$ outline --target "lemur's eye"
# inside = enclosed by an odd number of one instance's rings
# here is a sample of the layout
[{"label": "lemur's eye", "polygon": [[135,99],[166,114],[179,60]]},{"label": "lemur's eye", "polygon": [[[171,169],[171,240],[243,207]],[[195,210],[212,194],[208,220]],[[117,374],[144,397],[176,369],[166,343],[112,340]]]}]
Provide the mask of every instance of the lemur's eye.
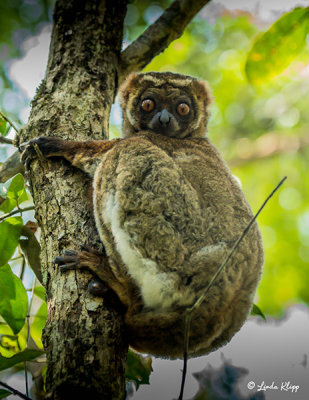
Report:
[{"label": "lemur's eye", "polygon": [[154,101],[150,99],[144,99],[141,104],[141,108],[145,111],[147,112],[151,112],[154,109],[155,105]]},{"label": "lemur's eye", "polygon": [[189,114],[190,110],[190,108],[188,104],[184,103],[180,103],[177,107],[177,113],[182,116],[187,116]]}]

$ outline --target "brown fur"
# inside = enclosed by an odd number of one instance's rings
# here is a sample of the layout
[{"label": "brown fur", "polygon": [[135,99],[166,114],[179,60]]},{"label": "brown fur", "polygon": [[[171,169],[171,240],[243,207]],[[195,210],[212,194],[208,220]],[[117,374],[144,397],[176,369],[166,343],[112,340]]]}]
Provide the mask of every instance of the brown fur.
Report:
[{"label": "brown fur", "polygon": [[[93,176],[93,196],[96,224],[108,256],[110,266],[104,270],[99,257],[84,256],[88,261],[80,262],[80,267],[87,266],[114,290],[126,308],[125,319],[130,345],[139,351],[169,358],[182,357],[183,351],[185,310],[199,297],[252,217],[252,213],[238,184],[215,148],[205,136],[210,97],[207,85],[191,77],[169,73],[150,73],[130,76],[122,87],[123,131],[123,140],[80,143],[67,142],[57,139],[52,151],[37,142],[46,156],[60,155]],[[252,301],[260,276],[263,259],[261,238],[256,223],[246,236],[237,251],[210,290],[205,300],[192,317],[189,354],[193,356],[207,353],[226,343],[241,327],[251,309]],[[141,117],[140,101],[145,92],[159,96],[169,112],[173,113],[173,102],[177,102],[177,93],[188,100],[192,111],[186,121],[181,121],[182,130],[169,131],[164,135],[149,128],[140,131]],[[175,93],[166,104],[163,99],[171,93]],[[50,138],[40,138],[47,143]],[[178,124],[175,112],[173,117]]]}]

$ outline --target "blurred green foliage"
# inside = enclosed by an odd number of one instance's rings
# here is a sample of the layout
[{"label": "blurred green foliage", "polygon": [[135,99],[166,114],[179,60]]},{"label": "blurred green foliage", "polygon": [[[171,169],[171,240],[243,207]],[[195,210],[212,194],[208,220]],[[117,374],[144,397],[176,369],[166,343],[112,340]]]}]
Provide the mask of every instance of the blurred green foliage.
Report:
[{"label": "blurred green foliage", "polygon": [[291,61],[298,55],[305,45],[309,26],[309,8],[303,8],[299,7],[290,12],[283,15],[276,23],[272,25],[268,31],[260,35],[249,53],[246,65],[246,72],[249,79],[252,83],[262,83],[269,80],[279,72],[281,72],[288,67]]},{"label": "blurred green foliage", "polygon": [[[288,180],[263,211],[258,220],[263,237],[265,249],[265,264],[262,279],[257,293],[255,314],[280,316],[289,305],[301,302],[309,305],[309,185],[309,128],[309,78],[307,32],[307,10],[297,10],[305,19],[297,18],[292,14],[285,16],[263,35],[259,27],[260,23],[255,15],[240,13],[231,15],[225,10],[209,20],[197,16],[186,30],[181,38],[172,43],[167,50],[153,60],[146,70],[164,71],[168,70],[196,76],[209,82],[214,97],[209,125],[209,137],[219,149],[241,183],[253,210],[257,210],[282,177],[288,175]],[[36,354],[27,352],[26,347],[28,333],[26,319],[28,297],[31,297],[30,322],[30,335],[38,348],[42,349],[41,336],[47,313],[43,289],[38,285],[33,292],[36,296],[27,296],[26,289],[30,291],[28,274],[23,273],[24,258],[20,258],[21,262],[19,277],[16,276],[16,261],[12,261],[11,257],[19,258],[21,253],[19,244],[22,224],[26,222],[25,215],[20,210],[20,205],[30,200],[22,176],[18,175],[9,182],[0,186],[0,280],[1,297],[0,308],[0,364],[6,368]],[[22,46],[26,38],[39,32],[42,25],[51,19],[51,0],[24,1],[20,0],[2,0],[0,6],[0,109],[17,122],[20,118],[21,109],[16,109],[15,113],[7,109],[7,100],[9,95],[21,96],[16,85],[8,79],[8,70],[14,58],[21,57],[25,50]],[[141,32],[161,14],[170,1],[153,2],[149,0],[130,2],[124,28],[124,47],[134,40]],[[128,360],[127,377],[137,385],[148,382],[151,365],[150,361],[131,354]],[[117,136],[120,130],[118,108],[116,104],[111,120],[112,135]],[[0,135],[8,135],[8,124],[0,118]],[[287,54],[284,47],[286,43],[295,44],[294,53]],[[4,218],[5,213],[18,212],[23,216]],[[4,152],[0,149],[0,162],[4,162]],[[281,36],[283,48],[277,43]],[[24,107],[25,101],[24,97],[19,106]],[[202,16],[207,16],[207,7]],[[9,145],[0,145],[8,150]],[[263,64],[262,59],[269,61]]]}]

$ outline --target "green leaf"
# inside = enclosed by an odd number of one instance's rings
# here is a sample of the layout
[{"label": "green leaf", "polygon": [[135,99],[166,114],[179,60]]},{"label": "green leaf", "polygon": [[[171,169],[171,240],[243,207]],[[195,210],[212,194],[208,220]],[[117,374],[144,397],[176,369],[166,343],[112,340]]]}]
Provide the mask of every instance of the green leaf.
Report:
[{"label": "green leaf", "polygon": [[0,270],[0,314],[4,319],[16,335],[22,328],[24,324],[27,315],[28,305],[28,300],[27,293],[21,281],[12,271],[8,264],[1,267]]},{"label": "green leaf", "polygon": [[21,191],[21,193],[18,198],[18,204],[20,204],[25,201],[29,199],[29,197],[25,189]]},{"label": "green leaf", "polygon": [[18,353],[12,357],[8,358],[4,357],[0,355],[0,371],[10,368],[19,363],[22,362],[26,361],[30,361],[43,354],[44,354],[44,352],[39,350],[33,350],[27,349],[23,351],[19,353]]},{"label": "green leaf", "polygon": [[8,197],[16,199],[18,199],[23,192],[25,187],[25,184],[23,176],[19,173],[12,179],[12,180],[8,188]]},{"label": "green leaf", "polygon": [[152,370],[152,361],[151,357],[144,357],[130,350],[129,351],[127,356],[126,371],[126,380],[133,381],[137,390],[140,384],[149,384],[149,377]]},{"label": "green leaf", "polygon": [[4,212],[4,213],[8,213],[12,211],[15,207],[28,199],[27,193],[25,189],[25,184],[23,176],[19,173],[20,174],[15,175],[13,179],[8,182],[10,183],[0,184],[0,196],[7,199],[0,205],[0,210]]},{"label": "green leaf", "polygon": [[309,7],[304,8],[296,8],[290,12],[285,14],[278,20],[264,33],[258,37],[254,43],[252,48],[249,53],[246,63],[245,70],[248,78],[251,83],[256,84],[262,83],[271,79],[278,74],[285,70],[305,46],[307,35],[309,31]]},{"label": "green leaf", "polygon": [[0,211],[3,211],[4,213],[8,213],[12,211],[15,207],[16,209],[17,204],[16,200],[11,198],[7,197],[3,202],[0,207]]},{"label": "green leaf", "polygon": [[27,190],[23,190],[18,198],[18,199],[7,197],[3,203],[1,204],[0,209],[2,211],[5,213],[10,213],[13,209],[17,207],[17,200],[19,205],[23,202],[29,199],[27,192],[25,191]]},{"label": "green leaf", "polygon": [[36,314],[34,318],[32,325],[31,323],[31,328],[30,330],[32,339],[34,340],[36,344],[39,348],[43,348],[42,339],[42,331],[46,323],[47,315],[47,307],[46,302],[43,302]]},{"label": "green leaf", "polygon": [[44,301],[45,301],[45,297],[46,293],[45,288],[42,286],[36,286],[34,290],[34,294],[38,297]]},{"label": "green leaf", "polygon": [[258,316],[262,317],[266,322],[266,318],[264,314],[259,307],[255,304],[254,303],[251,311],[251,314],[250,315],[254,316]]},{"label": "green leaf", "polygon": [[10,395],[12,395],[12,392],[2,389],[0,389],[0,399],[2,399],[9,396]]},{"label": "green leaf", "polygon": [[28,328],[26,323],[18,334],[14,335],[11,329],[7,323],[6,324],[1,316],[0,318],[1,322],[0,325],[0,354],[5,357],[11,357],[17,353],[25,349],[27,345]]},{"label": "green leaf", "polygon": [[7,130],[7,122],[1,118],[0,119],[0,135],[3,136],[4,136]]},{"label": "green leaf", "polygon": [[18,244],[21,233],[22,225],[23,227],[23,222],[21,217],[10,217],[0,223],[0,266],[6,264],[13,254]]}]

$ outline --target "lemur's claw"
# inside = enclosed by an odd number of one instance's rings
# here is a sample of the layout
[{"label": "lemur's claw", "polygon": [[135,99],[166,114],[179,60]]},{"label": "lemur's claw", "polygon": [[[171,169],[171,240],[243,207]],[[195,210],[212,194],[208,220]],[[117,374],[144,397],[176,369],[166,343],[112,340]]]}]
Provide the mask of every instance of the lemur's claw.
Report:
[{"label": "lemur's claw", "polygon": [[65,250],[62,256],[56,256],[53,261],[54,264],[58,265],[62,273],[63,271],[74,269],[78,266],[79,262],[78,253],[75,251],[70,249],[66,249],[68,250]]}]

